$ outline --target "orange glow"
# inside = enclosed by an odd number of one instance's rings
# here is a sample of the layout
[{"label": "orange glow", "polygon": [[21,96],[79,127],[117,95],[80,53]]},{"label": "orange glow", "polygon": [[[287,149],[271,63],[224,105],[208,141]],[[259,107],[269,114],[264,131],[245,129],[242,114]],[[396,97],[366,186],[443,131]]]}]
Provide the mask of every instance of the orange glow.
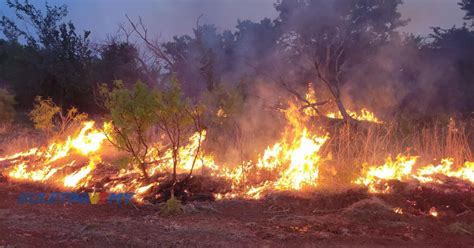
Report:
[{"label": "orange glow", "polygon": [[458,178],[462,180],[469,181],[474,183],[474,162],[465,162],[464,166],[457,169],[453,169],[453,159],[442,159],[440,164],[436,165],[425,165],[420,166],[416,164],[417,157],[398,155],[394,162],[391,157],[388,157],[384,165],[378,166],[372,166],[366,165],[362,176],[355,181],[356,184],[367,186],[371,192],[378,193],[386,193],[390,191],[389,187],[381,189],[376,187],[381,185],[382,181],[391,180],[397,180],[406,181],[415,179],[423,183],[432,182],[436,181],[436,175],[444,175],[450,177]]},{"label": "orange glow", "polygon": [[430,209],[428,213],[429,214],[434,217],[438,217],[438,212],[435,207],[434,207],[430,208]]},{"label": "orange glow", "polygon": [[[374,113],[365,108],[362,108],[359,112],[348,110],[346,110],[349,115],[356,120],[372,122],[382,124],[383,122],[376,117]],[[327,117],[335,119],[343,119],[343,118],[342,114],[338,111],[336,112],[330,112],[326,114]]]},{"label": "orange glow", "polygon": [[[11,180],[24,181],[43,182],[58,186],[60,185],[72,188],[76,188],[81,180],[95,168],[95,164],[100,160],[100,156],[96,155],[89,157],[87,156],[98,152],[102,144],[105,139],[104,135],[94,128],[94,122],[91,121],[83,123],[78,135],[74,137],[68,136],[64,142],[55,142],[44,148],[33,148],[27,151],[3,158],[1,160],[7,160],[13,165],[6,170],[6,174]],[[76,167],[78,162],[74,159],[63,164],[57,164],[59,160],[72,157],[74,152],[89,159],[89,163],[81,168],[76,172],[63,176],[63,179],[58,177],[59,172],[65,170],[69,170]]]},{"label": "orange glow", "polygon": [[[192,169],[195,174],[205,171],[206,175],[228,181],[232,188],[231,192],[216,195],[217,199],[241,197],[255,199],[261,199],[271,192],[315,190],[320,184],[320,173],[331,156],[325,157],[323,150],[331,138],[327,131],[311,124],[315,110],[311,108],[302,109],[295,101],[290,101],[285,112],[286,124],[278,139],[273,142],[253,161],[244,161],[238,165],[219,165],[211,154],[206,153],[201,144],[207,137],[206,131],[194,133],[180,149],[177,166],[178,173],[188,173]],[[93,187],[98,181],[106,191],[135,193],[135,200],[141,203],[148,193],[157,187],[159,183],[142,180],[141,173],[129,160],[120,170],[116,164],[107,164],[108,160],[104,157],[107,138],[95,125],[93,121],[83,122],[80,130],[61,141],[52,143],[44,147],[38,147],[0,158],[0,162],[8,162],[9,166],[2,173],[11,180],[41,183],[71,190],[87,187]],[[452,158],[446,158],[435,164],[421,164],[419,156],[409,156],[400,154],[395,157],[389,155],[378,164],[363,163],[363,169],[353,182],[353,186],[364,186],[372,193],[388,193],[392,190],[387,182],[391,180],[410,181],[415,180],[421,183],[439,183],[439,175],[456,178],[474,183],[474,162],[467,161],[462,165],[455,165]],[[151,145],[146,158],[148,175],[152,177],[171,172],[173,165],[172,150],[158,142]],[[358,112],[348,111],[355,119],[383,123],[365,108]],[[316,103],[316,93],[310,89],[306,94],[307,102]],[[103,182],[104,170],[110,170],[109,181]],[[341,118],[339,112],[325,114],[330,117]],[[105,123],[103,129],[110,129],[110,123]],[[398,208],[393,211],[400,214],[404,211]],[[435,208],[430,214],[437,216]],[[222,111],[216,115],[225,116]]]}]

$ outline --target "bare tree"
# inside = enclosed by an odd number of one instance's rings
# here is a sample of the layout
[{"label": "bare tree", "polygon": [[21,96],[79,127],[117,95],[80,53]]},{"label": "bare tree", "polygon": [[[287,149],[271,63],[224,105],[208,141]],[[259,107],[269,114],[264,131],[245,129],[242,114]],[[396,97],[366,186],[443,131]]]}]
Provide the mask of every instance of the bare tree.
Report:
[{"label": "bare tree", "polygon": [[141,39],[149,50],[153,53],[155,57],[163,61],[167,65],[169,70],[173,71],[174,65],[174,63],[170,57],[164,51],[158,39],[153,39],[149,37],[148,31],[140,16],[136,22],[132,21],[128,15],[126,15],[126,17],[135,34]]},{"label": "bare tree", "polygon": [[[283,0],[274,5],[279,13],[278,22],[282,32],[279,42],[289,56],[290,65],[304,74],[310,68],[314,71],[317,81],[325,85],[329,91],[343,118],[348,122],[355,123],[354,119],[348,114],[341,98],[341,86],[348,81],[348,70],[355,67],[360,63],[366,62],[372,52],[382,45],[387,43],[391,37],[397,35],[396,29],[406,24],[405,20],[400,19],[402,15],[397,11],[402,0],[386,1],[374,1],[364,2],[347,0],[335,1],[318,0],[302,1]],[[286,87],[292,94],[297,95],[290,87]],[[298,66],[303,67],[302,71]],[[299,100],[303,98],[297,96]]]},{"label": "bare tree", "polygon": [[341,76],[343,73],[343,67],[346,60],[345,54],[344,37],[341,41],[328,43],[323,39],[324,34],[321,34],[314,46],[316,46],[316,50],[313,55],[312,60],[316,74],[318,79],[326,85],[332,96],[343,118],[350,123],[355,123],[355,121],[348,113],[341,99],[341,93],[340,89],[341,83]]}]

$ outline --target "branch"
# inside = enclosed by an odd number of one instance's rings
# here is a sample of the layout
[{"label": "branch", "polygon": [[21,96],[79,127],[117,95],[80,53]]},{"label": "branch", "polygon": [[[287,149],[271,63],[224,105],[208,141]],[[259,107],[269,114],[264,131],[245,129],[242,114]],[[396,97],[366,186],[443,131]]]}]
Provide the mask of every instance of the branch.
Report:
[{"label": "branch", "polygon": [[141,17],[139,19],[138,23],[134,23],[129,17],[127,14],[126,17],[132,27],[134,31],[145,43],[150,50],[159,58],[165,61],[170,67],[171,68],[173,68],[174,64],[171,60],[163,51],[158,44],[153,44],[148,38],[148,31],[144,24],[143,23]]},{"label": "branch", "polygon": [[[306,105],[299,109],[302,110],[309,107],[310,107],[319,115],[321,115],[320,111],[315,107],[322,105],[323,105],[329,102],[330,101],[325,101],[316,103],[312,103],[310,102],[305,98],[300,95],[296,90],[292,89],[289,85],[285,83],[284,79],[280,76],[277,79],[265,72],[262,72],[264,76],[268,77],[268,78],[284,87],[287,91],[294,95],[297,99],[307,104]],[[246,61],[246,64],[256,70],[255,66]]]},{"label": "branch", "polygon": [[309,102],[306,98],[302,97],[298,92],[294,90],[285,83],[283,82],[281,82],[285,89],[295,96],[296,96],[297,99],[307,104],[307,105],[299,109],[302,110],[309,107],[310,107],[319,115],[321,115],[320,111],[316,108],[317,106],[326,104],[328,102],[326,101],[325,101],[321,103],[313,103]]}]

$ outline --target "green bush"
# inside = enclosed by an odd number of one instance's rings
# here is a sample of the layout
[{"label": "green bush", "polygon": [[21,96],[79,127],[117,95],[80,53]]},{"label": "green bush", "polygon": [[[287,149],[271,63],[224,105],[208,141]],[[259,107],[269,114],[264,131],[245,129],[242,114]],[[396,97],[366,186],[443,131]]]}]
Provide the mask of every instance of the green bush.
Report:
[{"label": "green bush", "polygon": [[35,104],[33,110],[29,114],[30,118],[33,122],[36,129],[44,131],[50,133],[55,132],[59,134],[63,134],[73,126],[78,126],[79,123],[87,118],[87,114],[84,113],[80,113],[78,109],[74,107],[72,107],[64,114],[62,108],[57,105],[53,102],[51,98],[47,98],[45,99],[38,95],[35,99]]},{"label": "green bush", "polygon": [[35,97],[35,104],[33,110],[29,113],[30,118],[33,122],[36,129],[48,132],[52,132],[54,128],[54,124],[53,120],[54,116],[58,114],[61,110],[52,100],[51,98],[44,99],[40,96]]},{"label": "green bush", "polygon": [[119,149],[126,151],[132,156],[132,162],[139,167],[144,177],[148,178],[146,166],[150,161],[147,161],[147,155],[149,151],[150,145],[149,129],[156,123],[156,117],[155,113],[158,106],[156,92],[150,89],[144,84],[140,82],[136,83],[133,89],[129,89],[125,88],[121,81],[116,81],[114,86],[111,90],[105,85],[101,86],[100,91],[101,95],[104,99],[104,106],[108,111],[112,121],[110,127],[104,131],[108,137],[110,142]]}]

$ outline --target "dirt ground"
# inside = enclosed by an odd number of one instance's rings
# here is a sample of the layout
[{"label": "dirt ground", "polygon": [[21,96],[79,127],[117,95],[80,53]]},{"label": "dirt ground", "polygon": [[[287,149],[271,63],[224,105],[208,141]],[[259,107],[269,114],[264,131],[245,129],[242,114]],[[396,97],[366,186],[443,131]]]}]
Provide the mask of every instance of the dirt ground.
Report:
[{"label": "dirt ground", "polygon": [[161,216],[157,205],[134,206],[100,205],[41,205],[21,204],[17,202],[20,192],[40,192],[45,190],[34,186],[5,182],[0,182],[0,247],[474,247],[474,235],[464,228],[459,231],[447,227],[453,223],[474,221],[472,212],[453,217],[400,214],[394,213],[386,203],[357,192],[350,192],[338,197],[325,197],[303,198],[282,195],[269,197],[261,201],[238,200],[225,200],[214,202],[196,202],[187,204],[184,208],[185,212],[178,216]]}]

